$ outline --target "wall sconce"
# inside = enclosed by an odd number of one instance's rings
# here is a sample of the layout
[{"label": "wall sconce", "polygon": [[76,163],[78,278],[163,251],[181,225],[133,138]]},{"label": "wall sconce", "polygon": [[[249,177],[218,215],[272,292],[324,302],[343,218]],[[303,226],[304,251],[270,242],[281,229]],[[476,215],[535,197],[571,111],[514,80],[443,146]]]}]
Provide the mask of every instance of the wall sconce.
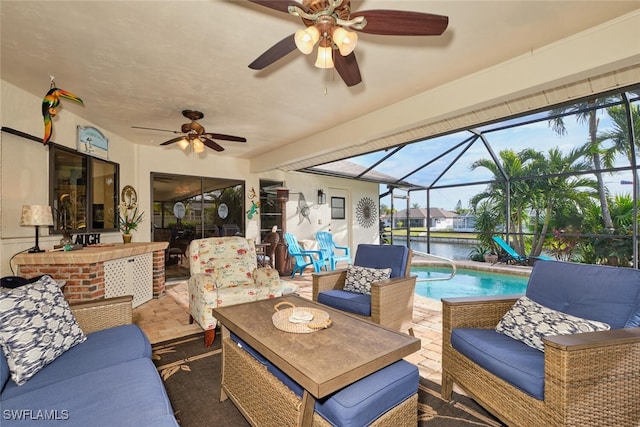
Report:
[{"label": "wall sconce", "polygon": [[34,253],[45,252],[39,248],[39,226],[50,226],[54,225],[51,207],[47,205],[23,205],[20,223],[21,226],[35,226],[35,246],[29,250],[29,253]]},{"label": "wall sconce", "polygon": [[317,192],[317,201],[318,205],[321,205],[326,204],[326,194],[323,189],[319,189]]}]

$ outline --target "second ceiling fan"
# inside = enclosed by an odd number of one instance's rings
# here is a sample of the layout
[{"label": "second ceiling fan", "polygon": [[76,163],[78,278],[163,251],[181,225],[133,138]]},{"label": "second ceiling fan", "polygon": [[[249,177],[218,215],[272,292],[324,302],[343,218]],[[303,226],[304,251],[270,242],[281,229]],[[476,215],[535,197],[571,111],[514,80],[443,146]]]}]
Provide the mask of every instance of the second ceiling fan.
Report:
[{"label": "second ceiling fan", "polygon": [[448,26],[448,17],[434,14],[407,11],[387,10],[370,10],[351,13],[350,0],[304,0],[300,3],[290,0],[248,0],[254,3],[301,18],[307,28],[299,30],[277,43],[266,51],[249,65],[250,69],[261,70],[297,49],[306,54],[311,53],[316,43],[318,44],[318,55],[315,66],[321,68],[334,68],[348,86],[354,86],[362,81],[358,64],[354,52],[358,37],[357,32],[382,35],[424,36],[441,35]]},{"label": "second ceiling fan", "polygon": [[205,128],[196,121],[204,117],[203,113],[199,111],[189,110],[182,110],[183,116],[191,120],[191,122],[182,124],[180,131],[169,130],[136,126],[132,126],[132,128],[169,132],[182,135],[164,142],[159,145],[167,145],[177,143],[184,150],[193,144],[193,148],[196,153],[200,153],[204,151],[204,145],[218,152],[224,151],[224,147],[215,142],[213,139],[237,142],[246,142],[246,138],[235,136],[215,133],[205,132]]}]

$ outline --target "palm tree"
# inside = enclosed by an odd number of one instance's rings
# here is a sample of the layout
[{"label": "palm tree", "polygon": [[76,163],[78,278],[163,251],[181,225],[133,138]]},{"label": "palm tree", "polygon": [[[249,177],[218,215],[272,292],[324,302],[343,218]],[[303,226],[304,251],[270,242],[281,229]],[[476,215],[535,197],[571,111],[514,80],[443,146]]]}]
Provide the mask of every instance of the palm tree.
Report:
[{"label": "palm tree", "polygon": [[[633,154],[630,143],[630,133],[627,110],[623,105],[609,107],[606,109],[607,113],[612,120],[612,129],[604,131],[597,136],[600,144],[606,141],[612,142],[612,146],[605,152],[604,162],[607,167],[613,167],[617,155],[624,155],[629,162],[629,165],[633,165]],[[635,104],[631,106],[631,120],[633,125],[636,153],[640,152],[640,104]],[[638,182],[637,172],[636,174],[636,181]]]},{"label": "palm tree", "polygon": [[[510,193],[509,231],[515,234],[512,244],[519,253],[526,253],[524,232],[529,220],[529,212],[533,213],[532,222],[534,226],[530,255],[535,256],[541,253],[546,235],[555,210],[567,203],[574,203],[585,207],[589,198],[589,193],[583,190],[598,187],[593,180],[565,174],[584,171],[590,169],[590,164],[580,160],[584,158],[584,150],[574,149],[565,155],[559,149],[550,149],[547,156],[541,152],[531,149],[526,149],[518,153],[506,149],[499,153],[504,170],[509,179]],[[494,174],[495,181],[488,186],[486,190],[473,197],[471,202],[475,210],[482,201],[490,202],[501,214],[505,220],[507,188],[497,165],[490,159],[480,159],[472,164],[471,168],[484,167]],[[541,175],[552,175],[548,178],[531,179]]]},{"label": "palm tree", "polygon": [[606,189],[602,173],[602,164],[600,144],[597,136],[598,124],[597,112],[596,107],[611,102],[613,98],[607,97],[602,97],[575,104],[570,106],[552,110],[550,113],[550,124],[553,130],[560,136],[566,135],[567,131],[564,123],[563,116],[566,113],[575,112],[577,121],[581,124],[587,122],[588,126],[589,139],[586,145],[588,156],[590,157],[598,185],[598,194],[601,206],[603,226],[607,229],[613,228],[613,224],[609,210]]}]

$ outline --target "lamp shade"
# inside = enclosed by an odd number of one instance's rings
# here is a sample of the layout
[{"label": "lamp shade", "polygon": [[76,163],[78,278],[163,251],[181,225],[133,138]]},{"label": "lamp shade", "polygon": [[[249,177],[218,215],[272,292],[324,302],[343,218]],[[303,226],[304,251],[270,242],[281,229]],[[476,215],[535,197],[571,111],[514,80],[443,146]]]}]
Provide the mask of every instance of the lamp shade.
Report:
[{"label": "lamp shade", "polygon": [[311,53],[315,44],[319,39],[320,36],[319,31],[315,26],[310,26],[310,27],[296,31],[294,39],[296,46],[300,52],[306,55]]},{"label": "lamp shade", "polygon": [[50,226],[54,225],[51,207],[47,205],[23,205],[20,223],[21,226]]},{"label": "lamp shade", "polygon": [[347,56],[355,49],[358,39],[357,33],[348,31],[341,27],[336,27],[333,32],[332,37],[333,41],[339,49],[340,54],[343,56]]},{"label": "lamp shade", "polygon": [[204,146],[203,142],[199,139],[197,139],[197,138],[193,140],[193,144],[194,152],[197,153],[202,153],[204,150]]},{"label": "lamp shade", "polygon": [[318,55],[315,63],[315,67],[320,68],[333,68],[334,64],[332,58],[332,48],[328,47],[318,46]]},{"label": "lamp shade", "polygon": [[189,143],[188,139],[184,138],[178,141],[178,143],[179,147],[183,150],[185,150],[189,147]]}]

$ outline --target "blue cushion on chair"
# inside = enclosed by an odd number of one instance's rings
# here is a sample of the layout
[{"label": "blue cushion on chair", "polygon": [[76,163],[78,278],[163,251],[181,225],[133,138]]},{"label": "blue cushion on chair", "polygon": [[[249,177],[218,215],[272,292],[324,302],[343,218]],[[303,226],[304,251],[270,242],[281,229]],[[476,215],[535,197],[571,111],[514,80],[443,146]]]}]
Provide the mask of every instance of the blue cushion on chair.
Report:
[{"label": "blue cushion on chair", "polygon": [[[613,329],[627,327],[635,327],[640,326],[640,271],[634,269],[584,264],[539,260],[534,265],[527,287],[526,296],[544,306],[559,311],[575,316],[607,323]],[[580,282],[576,281],[574,277],[581,277]]]},{"label": "blue cushion on chair", "polygon": [[400,277],[404,277],[409,253],[409,248],[405,246],[395,245],[383,245],[359,244],[357,248],[354,265],[359,266],[379,269],[386,268],[392,268],[390,278]]},{"label": "blue cushion on chair", "polygon": [[371,295],[341,290],[329,290],[318,293],[318,302],[334,308],[369,317],[371,314]]},{"label": "blue cushion on chair", "polygon": [[542,400],[544,396],[544,353],[521,342],[499,333],[492,329],[471,329],[462,328],[451,331],[451,346],[481,367],[522,390],[535,398]]}]

